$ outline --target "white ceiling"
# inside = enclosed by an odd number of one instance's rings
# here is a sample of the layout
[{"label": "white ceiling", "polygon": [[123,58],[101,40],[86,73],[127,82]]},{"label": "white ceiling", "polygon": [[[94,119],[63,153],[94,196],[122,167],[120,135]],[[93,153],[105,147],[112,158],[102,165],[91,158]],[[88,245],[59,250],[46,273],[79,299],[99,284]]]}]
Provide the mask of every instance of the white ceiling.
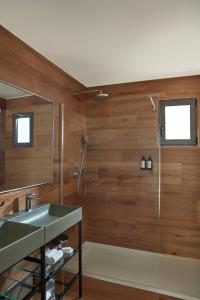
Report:
[{"label": "white ceiling", "polygon": [[75,78],[87,86],[109,84],[188,75],[200,74],[200,0],[0,0],[0,16],[1,24]]}]

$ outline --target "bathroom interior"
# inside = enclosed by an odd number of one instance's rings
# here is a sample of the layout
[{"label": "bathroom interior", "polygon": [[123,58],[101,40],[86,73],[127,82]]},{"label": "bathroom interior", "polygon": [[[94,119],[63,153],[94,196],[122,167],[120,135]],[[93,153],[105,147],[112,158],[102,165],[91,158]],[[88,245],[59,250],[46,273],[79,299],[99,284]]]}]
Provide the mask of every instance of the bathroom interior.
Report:
[{"label": "bathroom interior", "polygon": [[[200,43],[198,37],[200,26],[199,12],[200,0],[157,0],[95,1],[49,0],[34,2],[22,0],[0,0],[0,229],[0,299],[20,300],[24,299],[105,300],[200,300],[200,147],[199,143],[200,115],[200,70],[199,57]],[[47,271],[48,250],[62,254],[55,263],[49,263],[51,271]]]}]

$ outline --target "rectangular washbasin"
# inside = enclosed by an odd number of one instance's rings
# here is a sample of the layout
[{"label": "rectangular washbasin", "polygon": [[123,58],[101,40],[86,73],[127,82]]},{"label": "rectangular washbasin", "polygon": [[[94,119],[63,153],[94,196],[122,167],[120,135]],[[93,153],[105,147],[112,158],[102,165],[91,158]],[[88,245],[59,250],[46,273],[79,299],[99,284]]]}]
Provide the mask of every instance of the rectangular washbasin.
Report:
[{"label": "rectangular washbasin", "polygon": [[1,273],[10,267],[14,264],[18,262],[31,253],[42,246],[44,244],[44,240],[43,229],[39,228],[29,225],[23,224],[7,221],[0,220],[0,273]]},{"label": "rectangular washbasin", "polygon": [[11,221],[42,227],[44,230],[44,234],[45,244],[51,240],[72,226],[81,221],[82,217],[82,211],[81,207],[66,205],[46,204],[42,204],[32,208],[32,210],[28,212],[24,211],[10,217]]}]

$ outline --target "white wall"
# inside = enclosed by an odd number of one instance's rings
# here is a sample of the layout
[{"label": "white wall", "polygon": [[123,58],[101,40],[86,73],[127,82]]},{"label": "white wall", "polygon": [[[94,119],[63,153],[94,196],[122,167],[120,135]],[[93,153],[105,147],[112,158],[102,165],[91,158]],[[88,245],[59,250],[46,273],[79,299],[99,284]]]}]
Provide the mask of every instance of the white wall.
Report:
[{"label": "white wall", "polygon": [[88,86],[170,77],[196,74],[200,74],[200,0],[0,0],[0,16],[1,24],[77,79]]}]

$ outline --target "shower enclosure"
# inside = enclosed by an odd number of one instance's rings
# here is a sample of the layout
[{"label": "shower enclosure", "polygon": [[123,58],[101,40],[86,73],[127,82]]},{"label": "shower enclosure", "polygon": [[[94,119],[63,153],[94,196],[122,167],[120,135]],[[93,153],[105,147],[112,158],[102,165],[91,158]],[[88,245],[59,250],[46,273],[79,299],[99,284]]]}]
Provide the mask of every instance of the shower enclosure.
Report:
[{"label": "shower enclosure", "polygon": [[[199,253],[200,239],[199,215],[200,175],[200,151],[198,146],[175,146],[171,147],[160,146],[159,139],[160,131],[158,118],[159,110],[159,102],[155,101],[156,97],[150,98],[144,95],[130,95],[123,95],[111,96],[110,100],[98,102],[93,99],[88,99],[88,135],[90,139],[90,144],[87,150],[87,194],[82,204],[84,209],[85,219],[85,237],[83,267],[84,275],[138,288],[146,293],[151,292],[171,298],[190,300],[200,299],[200,287],[199,283],[200,271]],[[145,168],[141,170],[141,161],[145,158]],[[152,170],[148,166],[148,161],[152,162]]]}]

